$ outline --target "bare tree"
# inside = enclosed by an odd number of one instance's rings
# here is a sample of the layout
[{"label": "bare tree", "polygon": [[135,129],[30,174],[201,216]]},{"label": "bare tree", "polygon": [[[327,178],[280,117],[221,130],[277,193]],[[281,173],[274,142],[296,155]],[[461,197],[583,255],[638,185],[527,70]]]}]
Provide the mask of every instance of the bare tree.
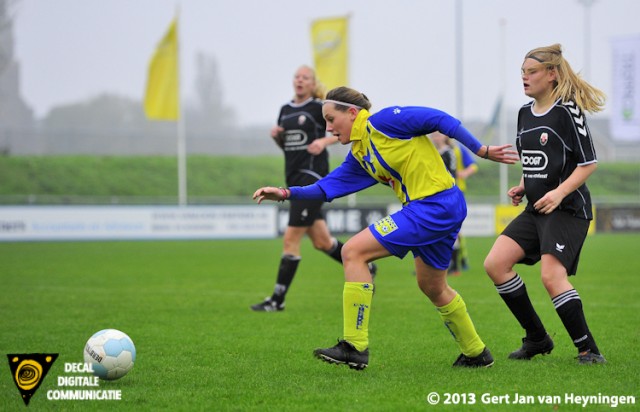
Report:
[{"label": "bare tree", "polygon": [[13,60],[13,22],[16,9],[18,4],[18,0],[0,0],[0,75],[3,73]]},{"label": "bare tree", "polygon": [[212,56],[201,52],[196,55],[196,64],[197,72],[194,86],[197,100],[196,105],[192,107],[188,114],[187,128],[194,129],[201,133],[213,132],[231,128],[235,126],[235,114],[232,108],[225,106],[223,98],[223,92],[220,80],[220,75],[217,60]]}]

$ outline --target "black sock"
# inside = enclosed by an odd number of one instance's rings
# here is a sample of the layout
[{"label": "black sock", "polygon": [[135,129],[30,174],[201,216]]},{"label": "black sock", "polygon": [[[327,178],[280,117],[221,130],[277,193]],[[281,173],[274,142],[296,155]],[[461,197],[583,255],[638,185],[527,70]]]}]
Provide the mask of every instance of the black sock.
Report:
[{"label": "black sock", "polygon": [[546,331],[530,300],[524,283],[517,273],[512,279],[500,285],[495,285],[498,292],[513,314],[519,322],[523,329],[525,329],[527,338],[533,341],[540,341],[545,337]]},{"label": "black sock", "polygon": [[588,328],[584,314],[581,300],[576,290],[572,289],[557,296],[552,299],[555,309],[579,352],[585,351],[589,349],[596,354],[600,354],[597,346]]},{"label": "black sock", "polygon": [[327,251],[324,252],[335,260],[342,264],[341,249],[342,251],[343,243],[341,242],[337,239],[333,238],[334,243],[331,249]]},{"label": "black sock", "polygon": [[281,259],[276,284],[271,299],[279,304],[283,302],[286,294],[294,278],[298,265],[302,257],[284,254]]}]

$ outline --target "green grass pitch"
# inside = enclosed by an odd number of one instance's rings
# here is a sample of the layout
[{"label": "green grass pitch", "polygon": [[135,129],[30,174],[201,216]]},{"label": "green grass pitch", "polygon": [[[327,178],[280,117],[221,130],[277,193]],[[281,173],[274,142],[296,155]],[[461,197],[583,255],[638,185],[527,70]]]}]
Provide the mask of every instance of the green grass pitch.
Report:
[{"label": "green grass pitch", "polygon": [[[28,405],[31,410],[80,410],[361,411],[496,411],[610,410],[611,406],[567,404],[564,395],[597,396],[638,396],[640,355],[640,267],[638,234],[597,234],[586,240],[577,277],[571,279],[582,298],[590,328],[608,361],[607,365],[579,366],[574,359],[576,352],[540,282],[539,267],[518,266],[536,308],[557,345],[552,354],[526,362],[508,361],[507,354],[519,346],[523,334],[482,269],[482,262],[494,238],[469,238],[471,269],[449,283],[463,295],[475,325],[497,361],[491,369],[461,370],[450,367],[459,353],[433,307],[416,287],[411,258],[381,260],[370,322],[370,365],[362,372],[321,362],[312,357],[313,348],[333,345],[342,332],[342,296],[343,276],[340,266],[304,242],[302,263],[288,297],[284,313],[253,313],[248,307],[271,293],[281,250],[281,240],[0,243],[0,353],[59,353],[59,357]],[[65,362],[81,362],[84,343],[94,332],[104,328],[117,328],[129,334],[138,350],[134,369],[121,380],[101,383],[100,389],[120,389],[121,401],[48,401],[46,392],[59,389],[57,376],[68,376],[63,369]],[[5,360],[0,367],[0,411],[26,410]],[[515,393],[526,396],[561,396],[561,403],[513,405]],[[441,397],[435,406],[426,400],[433,391]],[[619,405],[617,410],[638,410],[639,405]],[[483,394],[499,397],[489,404]]]}]

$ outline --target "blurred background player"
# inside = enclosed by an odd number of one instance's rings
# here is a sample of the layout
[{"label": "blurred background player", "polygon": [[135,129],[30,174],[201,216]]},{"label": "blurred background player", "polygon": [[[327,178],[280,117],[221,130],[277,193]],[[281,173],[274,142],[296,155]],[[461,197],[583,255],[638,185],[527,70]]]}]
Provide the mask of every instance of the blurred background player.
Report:
[{"label": "blurred background player", "polygon": [[603,109],[605,98],[604,93],[589,84],[575,73],[563,56],[560,44],[537,48],[526,54],[521,68],[524,93],[534,100],[521,107],[518,114],[516,146],[521,157],[523,174],[519,185],[509,189],[508,194],[514,206],[519,205],[525,195],[528,201],[525,210],[510,223],[496,240],[485,261],[484,265],[499,294],[526,333],[520,348],[509,355],[510,359],[528,360],[539,354],[548,354],[554,349],[554,343],[532,305],[524,282],[514,270],[515,263],[531,265],[541,262],[541,279],[564,326],[578,351],[578,364],[606,363],[587,325],[581,298],[569,281],[569,276],[576,274],[580,255],[592,217],[592,204],[586,181],[598,166],[593,142],[583,111],[597,112]]},{"label": "blurred background player", "polygon": [[[325,93],[322,86],[316,81],[315,72],[311,67],[301,66],[296,70],[293,80],[294,97],[291,101],[281,107],[277,125],[272,128],[271,136],[285,154],[285,178],[287,186],[304,186],[314,183],[329,173],[329,157],[326,147],[337,142],[337,138],[326,132],[326,123],[322,115],[322,99]],[[338,262],[342,264],[341,251],[344,244],[330,235],[322,210],[323,201],[313,200],[295,200],[290,202],[289,221],[283,237],[283,250],[272,295],[261,302],[250,307],[255,311],[282,311],[285,306],[285,297],[295,276],[301,258],[300,247],[302,238],[307,234],[316,249],[321,250]],[[371,272],[375,276],[376,267],[372,263]]]},{"label": "blurred background player", "polygon": [[[454,145],[449,137],[437,131],[430,134],[429,135],[439,153],[442,158],[446,168],[453,177],[457,177],[457,168],[460,162],[459,162],[454,149]],[[458,276],[460,272],[459,251],[460,253],[460,233],[458,236],[453,246],[452,255],[448,270],[448,275]],[[458,148],[458,154],[460,151]]]},{"label": "blurred background player", "polygon": [[[457,164],[456,167],[456,183],[457,185],[464,195],[466,193],[467,185],[467,179],[478,171],[478,165],[473,155],[466,147],[459,145],[454,141],[450,139],[449,142],[453,148]],[[467,242],[461,230],[458,235],[458,251],[452,259],[455,261],[455,266],[464,271],[469,269],[469,264]]]}]

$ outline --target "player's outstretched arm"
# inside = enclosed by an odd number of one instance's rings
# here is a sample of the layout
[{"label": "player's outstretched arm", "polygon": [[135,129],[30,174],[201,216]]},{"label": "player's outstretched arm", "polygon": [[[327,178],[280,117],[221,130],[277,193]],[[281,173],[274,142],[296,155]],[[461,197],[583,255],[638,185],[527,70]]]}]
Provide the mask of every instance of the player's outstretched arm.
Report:
[{"label": "player's outstretched arm", "polygon": [[290,193],[289,189],[282,188],[276,187],[262,187],[255,191],[253,198],[259,204],[264,200],[283,201],[290,197]]},{"label": "player's outstretched arm", "polygon": [[497,162],[508,164],[515,164],[519,159],[517,150],[509,149],[513,146],[510,144],[505,144],[507,145],[493,146],[487,145],[481,146],[476,155],[485,159],[491,160]]}]

